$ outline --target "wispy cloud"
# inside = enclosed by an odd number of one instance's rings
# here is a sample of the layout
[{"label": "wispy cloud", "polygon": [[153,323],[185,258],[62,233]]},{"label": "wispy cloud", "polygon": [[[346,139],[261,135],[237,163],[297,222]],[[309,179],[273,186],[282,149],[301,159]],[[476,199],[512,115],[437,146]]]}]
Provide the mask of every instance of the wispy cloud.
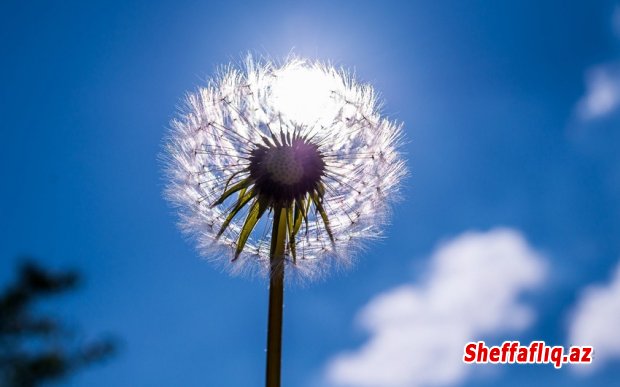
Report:
[{"label": "wispy cloud", "polygon": [[615,65],[608,65],[604,66],[600,66],[590,69],[586,75],[586,93],[581,99],[578,104],[578,112],[581,118],[585,120],[590,120],[600,118],[610,114],[620,107],[620,70]]},{"label": "wispy cloud", "polygon": [[569,334],[569,345],[590,345],[594,347],[595,358],[591,366],[578,368],[582,370],[593,370],[611,358],[620,358],[620,336],[617,331],[620,326],[620,262],[615,270],[614,275],[610,283],[606,285],[590,286],[583,291],[577,303],[571,323]]},{"label": "wispy cloud", "polygon": [[[598,119],[606,116],[616,111],[620,106],[620,64],[616,63],[610,63],[592,67],[586,73],[585,79],[586,91],[583,97],[579,101],[576,108],[578,115],[582,120],[587,121]],[[620,38],[620,5],[616,5],[613,12],[612,19],[612,27],[616,37]]]},{"label": "wispy cloud", "polygon": [[466,366],[462,361],[463,347],[466,342],[480,339],[487,335],[500,332],[522,330],[530,325],[534,317],[533,311],[517,299],[523,291],[539,286],[544,278],[545,268],[544,258],[532,248],[518,231],[507,229],[496,229],[485,233],[467,232],[440,246],[430,257],[430,272],[424,285],[404,284],[377,296],[366,305],[358,316],[358,323],[371,334],[368,341],[356,350],[339,354],[330,360],[326,369],[326,378],[332,385],[357,386],[394,386],[443,385],[461,381],[471,366]]}]

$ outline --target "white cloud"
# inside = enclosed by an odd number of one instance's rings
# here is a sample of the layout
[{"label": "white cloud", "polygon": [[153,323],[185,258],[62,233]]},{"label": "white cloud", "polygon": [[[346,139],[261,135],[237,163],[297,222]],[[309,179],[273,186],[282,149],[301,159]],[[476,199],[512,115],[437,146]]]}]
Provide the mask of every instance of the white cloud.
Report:
[{"label": "white cloud", "polygon": [[604,286],[590,286],[583,291],[575,309],[569,331],[569,345],[590,345],[594,347],[594,358],[591,366],[578,368],[582,370],[593,370],[611,358],[620,358],[620,336],[618,332],[620,325],[620,262],[610,283]]},{"label": "white cloud", "polygon": [[607,115],[615,111],[620,105],[620,73],[616,67],[608,65],[592,68],[586,75],[586,93],[578,103],[578,112],[581,118],[585,120],[589,120],[599,118]]},{"label": "white cloud", "polygon": [[331,359],[326,367],[326,380],[333,385],[358,386],[398,386],[443,385],[460,381],[471,367],[462,362],[463,348],[466,342],[481,339],[486,335],[507,331],[521,330],[529,326],[533,320],[533,311],[518,300],[524,290],[535,288],[542,283],[546,267],[542,256],[531,248],[519,232],[508,229],[496,229],[485,233],[468,232],[440,246],[430,258],[430,272],[424,285],[404,284],[375,297],[362,310],[358,317],[358,323],[371,334],[368,341],[355,351],[342,353]]}]

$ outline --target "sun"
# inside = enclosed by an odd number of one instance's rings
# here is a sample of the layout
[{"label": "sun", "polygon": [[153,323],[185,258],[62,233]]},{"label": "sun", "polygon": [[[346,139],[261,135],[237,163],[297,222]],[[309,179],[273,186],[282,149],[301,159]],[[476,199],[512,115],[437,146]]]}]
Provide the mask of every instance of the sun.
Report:
[{"label": "sun", "polygon": [[344,86],[320,68],[300,64],[296,66],[289,66],[282,69],[276,74],[276,80],[271,90],[275,107],[287,119],[301,125],[315,125],[330,124],[324,120],[334,117],[340,104],[333,95]]}]

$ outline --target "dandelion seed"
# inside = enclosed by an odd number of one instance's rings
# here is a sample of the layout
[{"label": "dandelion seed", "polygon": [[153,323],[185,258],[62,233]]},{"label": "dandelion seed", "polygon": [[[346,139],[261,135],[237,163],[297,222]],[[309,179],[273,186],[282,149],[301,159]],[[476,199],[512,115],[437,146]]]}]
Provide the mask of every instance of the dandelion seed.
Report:
[{"label": "dandelion seed", "polygon": [[379,102],[371,86],[358,83],[346,72],[318,62],[292,58],[281,64],[248,58],[243,68],[228,67],[206,86],[189,95],[179,117],[172,122],[172,130],[167,143],[166,171],[170,181],[166,189],[166,196],[179,210],[182,229],[196,239],[201,253],[209,259],[220,262],[233,273],[251,272],[270,275],[270,301],[268,353],[276,353],[277,367],[268,368],[268,385],[279,385],[279,363],[283,272],[302,278],[315,278],[327,272],[330,268],[347,266],[365,242],[379,236],[406,169],[398,150],[401,139],[401,126],[381,116]]},{"label": "dandelion seed", "polygon": [[285,250],[285,260],[291,274],[301,278],[314,278],[323,274],[332,266],[346,266],[366,241],[380,236],[382,226],[388,219],[390,205],[397,193],[399,183],[406,171],[398,149],[401,137],[400,125],[381,117],[376,92],[368,85],[358,84],[345,72],[320,63],[293,58],[280,66],[268,61],[258,63],[248,58],[244,69],[228,68],[216,79],[189,95],[179,117],[172,122],[173,128],[168,140],[166,170],[170,180],[165,196],[179,209],[182,229],[196,238],[201,252],[207,259],[220,261],[233,273],[246,272],[268,274],[270,267],[269,247],[272,239],[269,232],[276,208],[286,209],[291,222],[286,224],[289,234]]}]

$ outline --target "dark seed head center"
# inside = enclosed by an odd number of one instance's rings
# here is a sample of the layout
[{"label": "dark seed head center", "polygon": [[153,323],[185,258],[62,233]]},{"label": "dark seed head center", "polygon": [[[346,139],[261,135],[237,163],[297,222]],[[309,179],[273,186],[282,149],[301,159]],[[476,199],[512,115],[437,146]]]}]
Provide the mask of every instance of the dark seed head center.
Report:
[{"label": "dark seed head center", "polygon": [[259,146],[252,151],[250,158],[250,175],[253,180],[259,195],[267,199],[273,204],[287,205],[313,191],[318,187],[325,169],[325,163],[322,155],[317,146],[303,139],[294,139],[288,144],[269,146]]}]

